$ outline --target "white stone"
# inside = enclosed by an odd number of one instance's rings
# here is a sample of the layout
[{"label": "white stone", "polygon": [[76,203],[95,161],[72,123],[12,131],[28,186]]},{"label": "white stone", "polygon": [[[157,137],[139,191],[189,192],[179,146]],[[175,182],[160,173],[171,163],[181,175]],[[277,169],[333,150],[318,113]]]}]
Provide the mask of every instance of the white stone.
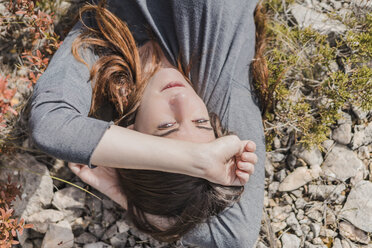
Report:
[{"label": "white stone", "polygon": [[332,132],[332,139],[341,144],[346,145],[350,143],[352,136],[351,129],[351,125],[346,123],[344,124],[342,124]]},{"label": "white stone", "polygon": [[281,222],[285,220],[289,215],[289,214],[292,210],[291,206],[287,205],[285,206],[276,206],[272,208],[272,212],[271,216],[270,216],[273,222]]},{"label": "white stone", "polygon": [[130,228],[126,221],[122,220],[118,221],[117,220],[116,224],[118,228],[119,233],[127,232],[129,229]]},{"label": "white stone", "polygon": [[366,232],[372,232],[372,182],[366,181],[361,181],[354,186],[348,195],[347,200],[339,216],[339,217],[347,220],[351,223],[356,227]]},{"label": "white stone", "polygon": [[62,210],[68,209],[79,208],[84,209],[85,207],[85,199],[86,193],[82,190],[75,187],[68,187],[63,189],[56,192],[53,198],[53,202],[52,203],[57,209]]},{"label": "white stone", "polygon": [[334,178],[344,181],[349,178],[356,176],[358,171],[364,171],[364,165],[362,161],[357,157],[355,153],[345,146],[337,144],[328,155],[324,163],[323,162],[322,168],[324,175],[329,177],[330,181]]},{"label": "white stone", "polygon": [[311,223],[310,226],[312,233],[313,231],[314,237],[314,238],[318,237],[320,232],[321,226],[320,224],[316,223]]},{"label": "white stone", "polygon": [[282,230],[287,226],[286,222],[272,222],[271,225],[272,229],[274,233],[278,232]]},{"label": "white stone", "polygon": [[316,167],[321,165],[323,161],[323,159],[322,155],[320,151],[317,147],[313,147],[308,150],[304,148],[301,144],[297,144],[291,147],[291,152],[297,157],[302,159],[311,167]]},{"label": "white stone", "polygon": [[345,186],[344,184],[334,185],[326,185],[320,184],[322,185],[309,185],[308,189],[308,193],[315,199],[323,200],[327,199],[328,200],[335,200],[340,196],[342,191],[345,190]]},{"label": "white stone", "polygon": [[284,233],[281,238],[282,243],[282,247],[289,248],[299,248],[301,243],[301,239],[297,237],[298,236],[292,234]]},{"label": "white stone", "polygon": [[372,122],[371,122],[367,125],[368,126],[364,128],[364,126],[355,126],[355,131],[353,137],[352,144],[352,148],[353,150],[361,146],[370,144],[371,142],[372,144]]},{"label": "white stone", "polygon": [[370,242],[370,238],[369,237],[366,233],[359,229],[354,226],[348,222],[344,221],[339,222],[339,226],[340,234],[345,237],[353,241],[359,242],[360,243],[367,244]]},{"label": "white stone", "polygon": [[296,20],[300,28],[311,27],[316,30],[323,34],[327,34],[331,32],[342,33],[346,31],[347,27],[340,22],[336,20],[331,19],[326,15],[296,3],[289,6],[292,14]]},{"label": "white stone", "polygon": [[274,152],[269,153],[269,156],[272,162],[281,162],[285,157],[285,155],[281,153],[277,152],[274,151]]},{"label": "white stone", "polygon": [[7,164],[8,168],[0,168],[0,175],[6,176],[9,174],[13,174],[16,170],[19,174],[13,177],[13,181],[22,186],[21,188],[22,200],[18,196],[13,204],[15,211],[15,215],[25,219],[27,223],[28,216],[38,212],[44,207],[48,206],[51,202],[53,195],[53,183],[47,167],[43,164],[35,160],[34,157],[28,154],[17,154],[13,156]]},{"label": "white stone", "polygon": [[98,242],[96,243],[86,244],[82,247],[85,248],[112,248],[112,246],[107,244],[103,242]]},{"label": "white stone", "polygon": [[47,232],[43,240],[42,247],[40,248],[51,248],[55,247],[62,248],[72,248],[74,244],[74,237],[70,224],[65,220],[55,224],[50,224]]},{"label": "white stone", "polygon": [[305,167],[298,167],[291,173],[280,183],[279,187],[279,191],[291,191],[296,189],[319,177],[319,174],[321,170],[320,167],[309,169]]},{"label": "white stone", "polygon": [[352,119],[351,115],[340,110],[337,112],[339,113],[341,117],[337,120],[337,124],[339,125],[344,124],[346,124],[344,123],[352,125]]},{"label": "white stone", "polygon": [[52,209],[46,209],[32,215],[28,217],[28,222],[32,223],[34,227],[32,228],[38,232],[42,233],[46,233],[49,225],[51,223],[56,223],[64,218],[64,214],[62,212]]},{"label": "white stone", "polygon": [[291,229],[295,232],[297,236],[301,237],[303,234],[299,223],[295,216],[294,212],[291,212],[286,220],[286,222]]},{"label": "white stone", "polygon": [[333,146],[333,145],[335,142],[333,140],[329,139],[327,140],[326,140],[322,142],[322,146],[326,151],[330,151]]},{"label": "white stone", "polygon": [[360,8],[367,9],[372,9],[372,1],[368,0],[351,0],[351,2],[355,5]]}]

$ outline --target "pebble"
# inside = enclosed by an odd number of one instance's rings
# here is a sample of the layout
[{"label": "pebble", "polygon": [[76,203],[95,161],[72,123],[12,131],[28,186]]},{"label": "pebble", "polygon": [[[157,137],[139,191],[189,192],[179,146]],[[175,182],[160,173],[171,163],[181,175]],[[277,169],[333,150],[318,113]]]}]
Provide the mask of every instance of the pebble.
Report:
[{"label": "pebble", "polygon": [[353,241],[358,242],[364,244],[369,244],[371,240],[368,234],[357,228],[350,223],[346,221],[340,221],[339,226],[339,230],[341,235]]},{"label": "pebble", "polygon": [[326,216],[325,226],[326,225],[330,225],[335,226],[336,224],[336,215],[331,211],[327,211]]},{"label": "pebble", "polygon": [[295,214],[292,211],[287,218],[286,221],[286,222],[288,225],[295,233],[298,237],[301,237],[303,234],[299,223],[297,219],[296,218]]},{"label": "pebble", "polygon": [[341,117],[337,120],[337,124],[339,125],[344,124],[346,124],[344,123],[352,125],[352,119],[351,115],[347,113],[340,110],[338,113],[339,113]]},{"label": "pebble", "polygon": [[332,133],[332,139],[341,144],[346,145],[350,143],[352,137],[351,128],[351,124],[345,123],[346,124],[341,124],[338,128],[334,129]]},{"label": "pebble", "polygon": [[333,248],[343,248],[341,242],[342,241],[338,238],[335,238],[334,242],[333,243]]},{"label": "pebble", "polygon": [[89,225],[88,228],[89,232],[96,236],[100,240],[103,235],[105,231],[105,230],[101,225],[97,224],[92,224],[94,225]]},{"label": "pebble", "polygon": [[281,238],[282,246],[284,248],[299,248],[301,243],[301,239],[297,237],[298,236],[292,234],[284,233]]},{"label": "pebble", "polygon": [[107,244],[103,242],[98,242],[96,243],[86,244],[82,247],[85,248],[112,248],[112,246]]},{"label": "pebble", "polygon": [[126,232],[122,232],[124,233],[119,233],[115,235],[110,239],[110,243],[115,247],[124,247],[125,243],[126,244],[128,237],[128,233]]},{"label": "pebble", "polygon": [[268,246],[266,246],[263,242],[259,241],[256,245],[255,248],[268,248]]},{"label": "pebble", "polygon": [[102,238],[102,240],[105,240],[110,239],[118,233],[118,229],[116,225],[113,225],[107,229]]},{"label": "pebble", "polygon": [[301,229],[303,233],[305,236],[310,232],[310,228],[309,225],[301,224]]},{"label": "pebble", "polygon": [[326,200],[335,201],[340,195],[341,197],[341,192],[345,190],[345,185],[341,183],[342,184],[336,185],[309,185],[308,189],[308,193],[312,196],[313,199],[320,200]]},{"label": "pebble", "polygon": [[271,218],[273,221],[274,222],[280,222],[285,220],[289,215],[289,214],[292,210],[291,206],[287,205],[285,206],[276,206],[272,208],[272,214]]},{"label": "pebble", "polygon": [[322,142],[322,147],[328,152],[330,151],[334,143],[335,143],[334,140],[331,140],[329,139]]},{"label": "pebble", "polygon": [[274,174],[274,168],[271,162],[267,157],[266,155],[265,164],[265,176],[268,178],[272,178]]},{"label": "pebble", "polygon": [[314,238],[318,237],[320,232],[321,226],[320,224],[316,223],[311,223],[310,226],[310,228],[314,235]]},{"label": "pebble", "polygon": [[323,161],[323,159],[322,155],[320,151],[317,147],[313,147],[309,150],[305,149],[301,144],[297,144],[291,147],[291,152],[297,157],[302,159],[311,167],[316,167],[321,165]]},{"label": "pebble", "polygon": [[79,237],[75,238],[75,242],[80,244],[84,244],[93,243],[97,242],[97,238],[92,234],[87,232],[82,233]]},{"label": "pebble", "polygon": [[300,220],[304,219],[304,210],[300,209],[299,209],[297,214],[296,217],[299,221]]},{"label": "pebble", "polygon": [[303,209],[307,203],[303,198],[299,198],[295,201],[295,205],[297,209]]},{"label": "pebble", "polygon": [[269,184],[268,191],[270,196],[274,195],[278,190],[279,186],[279,182],[273,181],[273,182]]},{"label": "pebble", "polygon": [[367,146],[362,146],[358,148],[358,157],[361,159],[370,159],[370,152]]},{"label": "pebble", "polygon": [[328,237],[332,238],[336,237],[338,234],[338,233],[330,229],[326,228],[325,228],[322,226],[320,230],[319,235],[323,237],[330,238]]},{"label": "pebble", "polygon": [[272,222],[271,225],[273,232],[276,233],[286,228],[287,227],[287,223],[285,222]]},{"label": "pebble", "polygon": [[129,229],[130,228],[126,221],[122,220],[120,220],[116,222],[116,224],[118,228],[119,233],[127,232]]},{"label": "pebble", "polygon": [[104,209],[103,213],[102,224],[104,228],[105,228],[112,225],[114,222],[115,224],[116,219],[117,219],[115,215],[115,212],[113,211],[109,211],[111,210]]},{"label": "pebble", "polygon": [[63,189],[58,191],[54,194],[54,195],[52,203],[57,209],[62,210],[75,208],[79,208],[84,209],[85,207],[85,199],[86,193],[82,190],[75,187],[67,187]]},{"label": "pebble", "polygon": [[274,151],[274,152],[269,153],[269,158],[270,156],[271,161],[275,163],[276,162],[280,162],[284,160],[285,156],[284,154],[277,152]]},{"label": "pebble", "polygon": [[42,243],[41,248],[57,247],[62,248],[72,248],[74,244],[74,237],[70,224],[65,220],[62,221],[58,223],[54,223],[50,224],[47,232],[46,233]]},{"label": "pebble", "polygon": [[371,142],[372,144],[372,122],[370,122],[366,127],[363,125],[356,125],[354,128],[354,133],[352,143],[352,147],[350,147],[354,150],[361,146],[370,144]]},{"label": "pebble", "polygon": [[359,107],[353,104],[352,103],[351,108],[353,112],[357,117],[360,120],[362,120],[366,118],[368,114],[368,111],[361,110],[363,109]]},{"label": "pebble", "polygon": [[283,169],[279,171],[274,174],[274,179],[275,179],[280,182],[282,182],[286,176],[286,169]]},{"label": "pebble", "polygon": [[323,218],[323,216],[321,212],[320,211],[311,209],[313,211],[308,211],[306,215],[311,219],[316,222],[321,222]]},{"label": "pebble", "polygon": [[291,191],[296,189],[319,177],[320,167],[316,168],[309,169],[305,167],[298,167],[291,173],[280,183],[279,187],[279,191]]},{"label": "pebble", "polygon": [[275,149],[277,149],[281,148],[281,143],[280,139],[276,136],[275,138],[274,136],[273,144]]},{"label": "pebble", "polygon": [[286,163],[287,165],[290,170],[292,170],[296,167],[297,161],[297,157],[292,154],[290,154],[287,156]]},{"label": "pebble", "polygon": [[344,181],[349,178],[356,176],[358,171],[364,170],[364,165],[362,161],[358,158],[356,154],[347,147],[342,145],[336,144],[332,151],[328,155],[321,168],[322,168],[324,175],[328,177],[328,180],[338,179]]},{"label": "pebble", "polygon": [[41,211],[30,216],[27,219],[28,222],[33,224],[33,229],[38,232],[42,233],[46,233],[49,225],[51,223],[56,223],[64,218],[64,213],[53,209],[47,209],[45,210],[41,210]]},{"label": "pebble", "polygon": [[337,217],[347,220],[351,223],[356,227],[366,232],[372,232],[372,182],[363,180],[356,184],[351,190],[348,196],[345,204],[342,209],[340,215]]},{"label": "pebble", "polygon": [[86,205],[89,210],[89,214],[95,219],[101,220],[99,219],[102,218],[103,209],[103,205],[101,200],[89,195],[89,196],[86,197]]}]

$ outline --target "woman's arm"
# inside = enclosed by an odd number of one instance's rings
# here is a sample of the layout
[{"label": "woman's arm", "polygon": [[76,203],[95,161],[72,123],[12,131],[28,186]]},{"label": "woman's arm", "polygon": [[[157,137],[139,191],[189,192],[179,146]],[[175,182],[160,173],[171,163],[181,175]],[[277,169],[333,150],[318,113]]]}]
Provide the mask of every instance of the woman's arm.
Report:
[{"label": "woman's arm", "polygon": [[240,157],[248,141],[242,141],[236,136],[232,135],[223,137],[209,143],[194,143],[180,140],[170,139],[144,134],[125,128],[113,125],[105,133],[93,153],[91,160],[92,164],[96,165],[119,168],[134,169],[155,170],[183,174],[195,177],[200,177],[219,184],[240,186],[245,184],[248,179],[248,175],[244,174],[238,174],[243,171],[236,170],[235,157]]}]

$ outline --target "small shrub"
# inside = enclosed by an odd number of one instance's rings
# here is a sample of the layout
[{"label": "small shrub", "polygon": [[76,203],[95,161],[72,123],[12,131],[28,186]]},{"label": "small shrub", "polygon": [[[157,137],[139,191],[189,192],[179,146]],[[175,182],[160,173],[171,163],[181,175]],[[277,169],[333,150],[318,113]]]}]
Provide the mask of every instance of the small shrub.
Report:
[{"label": "small shrub", "polygon": [[[332,127],[340,117],[340,111],[350,109],[351,104],[366,110],[372,109],[372,69],[370,65],[372,58],[372,13],[361,13],[350,6],[350,14],[345,18],[341,18],[336,12],[328,13],[333,19],[337,19],[347,26],[348,30],[345,34],[341,34],[335,38],[321,34],[310,27],[301,28],[288,17],[287,9],[292,0],[281,1],[275,0],[266,0],[265,4],[268,15],[267,34],[267,42],[265,54],[268,64],[269,73],[268,82],[268,99],[266,111],[263,115],[266,134],[267,149],[271,150],[273,139],[276,135],[282,136],[294,131],[295,140],[303,144],[307,147],[318,145],[329,137]],[[258,84],[255,88],[261,88]]]},{"label": "small shrub", "polygon": [[16,198],[17,196],[21,197],[20,186],[16,186],[16,184],[11,182],[10,176],[8,176],[8,180],[5,184],[0,182],[0,248],[10,248],[11,246],[19,243],[18,241],[14,240],[17,236],[17,230],[21,236],[24,229],[32,227],[32,224],[25,224],[23,219],[19,220],[13,216],[14,212],[14,209],[12,209],[12,203]]}]

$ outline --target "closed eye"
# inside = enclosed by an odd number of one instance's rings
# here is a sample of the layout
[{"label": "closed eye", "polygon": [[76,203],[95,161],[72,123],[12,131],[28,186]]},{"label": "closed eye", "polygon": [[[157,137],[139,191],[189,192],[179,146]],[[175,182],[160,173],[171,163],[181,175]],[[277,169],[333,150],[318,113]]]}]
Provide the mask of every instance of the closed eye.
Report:
[{"label": "closed eye", "polygon": [[158,127],[159,130],[167,129],[175,125],[177,122],[170,122],[172,123],[168,123],[160,124]]},{"label": "closed eye", "polygon": [[193,120],[192,122],[200,124],[201,123],[206,123],[210,121],[207,119],[199,119],[197,120]]}]

